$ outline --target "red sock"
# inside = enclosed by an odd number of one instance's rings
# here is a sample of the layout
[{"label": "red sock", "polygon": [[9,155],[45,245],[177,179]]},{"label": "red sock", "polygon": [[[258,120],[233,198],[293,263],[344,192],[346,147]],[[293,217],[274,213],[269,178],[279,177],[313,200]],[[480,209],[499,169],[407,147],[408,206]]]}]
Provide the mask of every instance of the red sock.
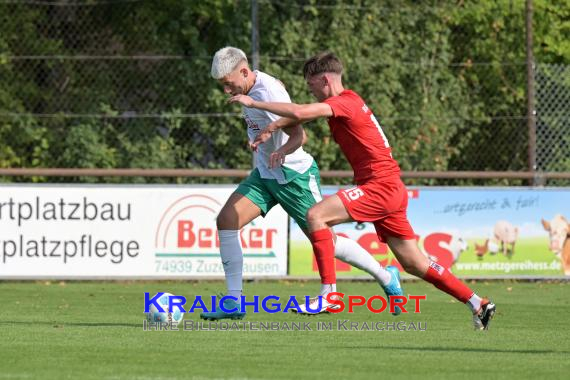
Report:
[{"label": "red sock", "polygon": [[474,293],[468,286],[456,277],[444,267],[434,262],[430,262],[430,265],[423,279],[432,284],[437,288],[449,294],[463,303],[466,303]]},{"label": "red sock", "polygon": [[327,228],[321,230],[315,231],[310,234],[313,248],[315,256],[321,279],[321,284],[336,284],[336,277],[334,257],[334,245],[333,236],[330,230]]}]

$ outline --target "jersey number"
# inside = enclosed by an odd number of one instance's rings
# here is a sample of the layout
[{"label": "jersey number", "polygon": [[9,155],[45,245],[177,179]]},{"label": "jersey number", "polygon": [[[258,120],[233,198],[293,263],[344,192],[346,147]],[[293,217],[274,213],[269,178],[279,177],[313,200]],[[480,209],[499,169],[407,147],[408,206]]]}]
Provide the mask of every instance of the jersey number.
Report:
[{"label": "jersey number", "polygon": [[358,187],[354,187],[356,188],[349,189],[345,191],[349,199],[353,200],[353,201],[364,195],[364,192],[360,189]]}]

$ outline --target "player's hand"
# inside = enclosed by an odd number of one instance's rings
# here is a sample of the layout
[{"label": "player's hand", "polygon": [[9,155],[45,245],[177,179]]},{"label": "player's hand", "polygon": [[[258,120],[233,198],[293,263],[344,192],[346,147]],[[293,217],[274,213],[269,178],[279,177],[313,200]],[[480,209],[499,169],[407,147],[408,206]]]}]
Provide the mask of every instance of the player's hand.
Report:
[{"label": "player's hand", "polygon": [[259,145],[265,142],[271,137],[272,133],[271,131],[266,128],[266,129],[261,130],[257,135],[254,140],[251,144],[252,149],[256,150]]},{"label": "player's hand", "polygon": [[240,94],[233,96],[229,98],[228,103],[239,103],[246,107],[252,107],[254,103],[254,100],[250,97],[246,95]]},{"label": "player's hand", "polygon": [[249,149],[253,151],[253,152],[257,152],[257,148],[258,150],[257,146],[254,146],[252,142],[248,142],[248,145]]},{"label": "player's hand", "polygon": [[270,155],[269,160],[269,168],[271,169],[280,167],[284,162],[285,160],[285,156],[282,152],[278,151],[275,151]]}]

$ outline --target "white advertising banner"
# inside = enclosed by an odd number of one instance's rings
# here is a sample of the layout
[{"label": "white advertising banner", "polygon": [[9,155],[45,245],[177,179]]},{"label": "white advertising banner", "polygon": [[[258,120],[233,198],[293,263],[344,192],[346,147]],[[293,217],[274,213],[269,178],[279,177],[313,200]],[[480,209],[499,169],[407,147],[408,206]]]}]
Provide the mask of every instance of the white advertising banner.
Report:
[{"label": "white advertising banner", "polygon": [[[223,277],[216,226],[216,217],[235,186],[166,186],[44,185],[0,185],[0,279],[33,278],[174,278]],[[259,217],[246,226],[240,233],[244,256],[244,276],[249,277],[279,277],[287,274],[288,217],[280,206],[275,206],[265,218]]]}]

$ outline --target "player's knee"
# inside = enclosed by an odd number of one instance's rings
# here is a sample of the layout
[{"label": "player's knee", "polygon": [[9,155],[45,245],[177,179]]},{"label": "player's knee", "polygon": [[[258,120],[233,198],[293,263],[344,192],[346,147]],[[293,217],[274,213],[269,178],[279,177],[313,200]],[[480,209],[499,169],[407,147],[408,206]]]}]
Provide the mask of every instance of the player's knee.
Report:
[{"label": "player's knee", "polygon": [[216,218],[216,225],[218,230],[225,230],[232,229],[233,224],[227,214],[222,211]]},{"label": "player's knee", "polygon": [[414,260],[409,258],[410,257],[404,257],[400,256],[399,258],[398,256],[398,260],[403,269],[408,273],[415,275],[418,269],[416,264]]},{"label": "player's knee", "polygon": [[222,216],[223,215],[219,214],[216,219],[216,225],[218,230],[223,230],[224,225],[224,221]]},{"label": "player's knee", "polygon": [[306,215],[306,219],[308,224],[311,225],[319,224],[321,222],[322,216],[318,208],[313,207],[308,210],[308,211]]},{"label": "player's knee", "polygon": [[420,277],[423,275],[424,271],[423,265],[419,262],[415,260],[401,260],[400,263],[406,272],[415,276]]}]

